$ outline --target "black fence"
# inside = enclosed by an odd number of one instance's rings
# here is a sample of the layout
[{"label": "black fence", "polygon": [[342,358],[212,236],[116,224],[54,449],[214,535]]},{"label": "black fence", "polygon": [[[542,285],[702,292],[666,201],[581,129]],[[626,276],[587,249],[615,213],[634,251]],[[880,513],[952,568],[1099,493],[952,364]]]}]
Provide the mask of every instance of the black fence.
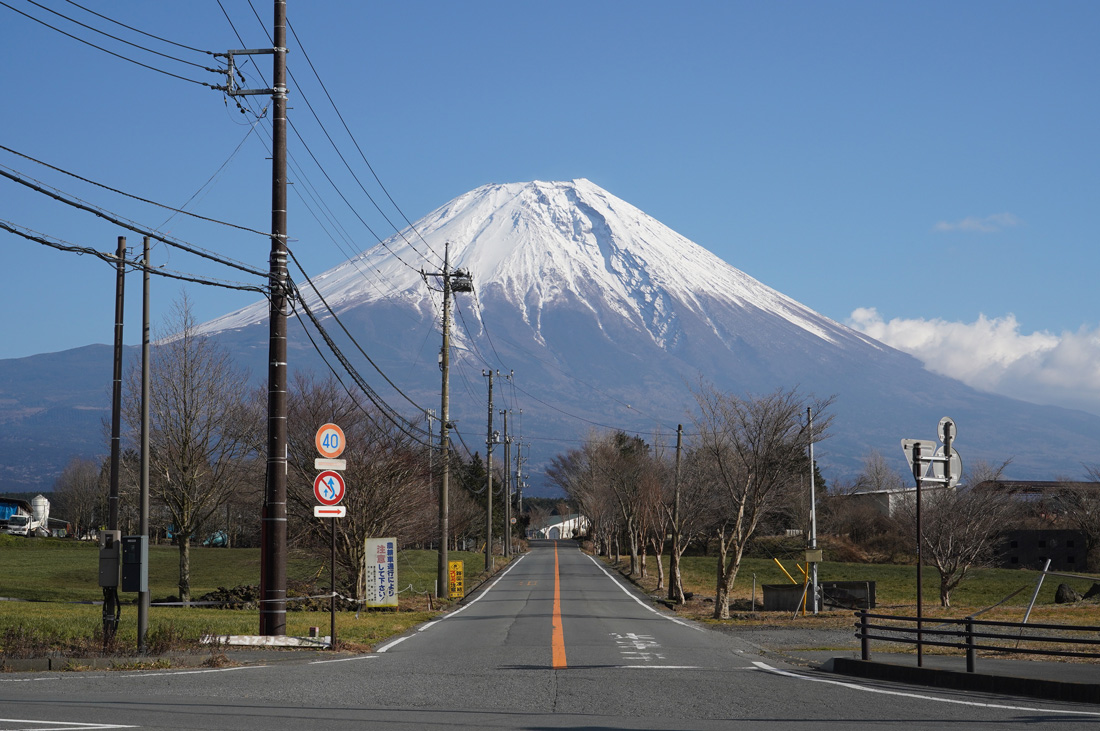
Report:
[{"label": "black fence", "polygon": [[1064,657],[1100,659],[1100,627],[1053,624],[1028,624],[972,619],[933,619],[874,614],[861,610],[855,614],[858,618],[856,635],[861,641],[861,655],[863,660],[871,660],[871,640],[917,645],[919,655],[927,647],[952,648],[966,652],[966,672],[974,672],[978,651],[989,652]]}]

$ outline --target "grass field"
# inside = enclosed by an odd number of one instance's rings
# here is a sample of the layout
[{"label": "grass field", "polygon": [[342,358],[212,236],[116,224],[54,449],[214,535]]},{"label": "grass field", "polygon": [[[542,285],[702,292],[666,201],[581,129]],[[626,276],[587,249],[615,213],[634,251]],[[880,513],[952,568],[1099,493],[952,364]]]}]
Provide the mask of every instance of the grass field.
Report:
[{"label": "grass field", "polygon": [[[98,550],[96,544],[54,539],[26,539],[0,535],[0,597],[23,601],[0,601],[0,657],[24,657],[49,651],[71,656],[98,653],[102,648],[101,609],[102,591],[98,585]],[[402,551],[398,557],[398,582],[402,589],[400,611],[337,612],[337,637],[355,648],[366,648],[430,618],[440,603],[427,600],[435,587],[437,553],[431,551]],[[952,595],[952,608],[938,609],[938,574],[930,567],[924,567],[925,615],[962,617],[998,605],[983,618],[1020,621],[1039,577],[1035,571],[992,569],[977,570]],[[193,647],[201,635],[256,634],[259,622],[257,611],[153,606],[150,612],[149,647],[160,650]],[[819,565],[820,581],[875,581],[879,610],[901,614],[914,613],[916,567],[826,562]],[[196,548],[191,551],[192,599],[222,587],[259,584],[259,549]],[[1053,598],[1057,585],[1065,582],[1083,594],[1093,583],[1088,580],[1047,577],[1031,620],[1100,626],[1100,604],[1056,605]],[[682,563],[685,588],[696,595],[684,612],[705,619],[714,607],[703,600],[714,595],[716,558],[690,555]],[[748,610],[755,580],[758,607],[764,584],[790,584],[790,580],[771,559],[745,558],[730,600]],[[322,593],[328,590],[327,550],[319,557],[292,550],[288,565],[288,585]],[[172,546],[150,547],[150,589],[154,601],[177,594],[178,550]],[[314,625],[328,634],[328,612],[292,611],[294,603],[288,601],[287,633],[305,636]],[[136,646],[135,594],[125,594],[117,640],[120,649]],[[480,553],[450,552],[451,560],[465,560],[467,592],[478,584],[483,560]],[[788,614],[738,611],[734,622],[804,621]],[[648,577],[634,580],[651,593],[656,594],[656,563],[650,556]],[[838,611],[809,621],[851,623],[850,611]],[[786,559],[783,567],[799,581],[802,577],[794,563]],[[667,555],[662,559],[667,573]]]},{"label": "grass field", "polygon": [[[1037,571],[1005,569],[975,569],[962,584],[951,593],[951,608],[939,608],[939,576],[933,567],[925,566],[922,572],[922,588],[925,611],[929,616],[965,616],[999,605],[981,616],[987,619],[1006,619],[1019,622],[1031,598],[1039,575]],[[916,566],[824,562],[819,565],[819,581],[875,581],[878,610],[901,615],[913,614],[916,604]],[[1074,605],[1056,605],[1053,598],[1058,585],[1064,582],[1083,595],[1099,578],[1089,580],[1048,576],[1043,583],[1032,616],[1038,622],[1040,617],[1066,623],[1100,625],[1100,603],[1084,602]],[[757,607],[762,605],[762,584],[791,584],[790,580],[772,559],[744,558],[731,595],[731,603],[750,609],[755,575]],[[696,595],[687,611],[703,618],[713,610],[713,604],[704,604],[703,599],[715,595],[717,558],[701,556],[685,556],[681,563],[681,573],[686,590]],[[635,582],[652,594],[656,594],[656,560],[651,556],[648,560],[648,577],[634,577]],[[800,583],[804,577],[792,560],[784,560],[783,567]],[[758,614],[761,621],[777,619],[776,613]],[[668,558],[666,554],[662,561],[667,578]],[[852,613],[846,610],[838,613],[847,620]],[[619,568],[626,568],[628,559],[624,558]]]},{"label": "grass field", "polygon": [[[102,607],[91,602],[102,601],[102,590],[98,585],[98,547],[95,543],[53,539],[27,539],[3,535],[0,544],[0,657],[25,657],[56,650],[66,654],[97,653],[102,649]],[[433,551],[404,551],[398,554],[398,583],[402,590],[399,610],[371,610],[337,613],[337,636],[342,644],[364,647],[400,633],[436,614],[440,601],[428,598],[435,590],[437,553]],[[258,611],[153,606],[149,612],[149,647],[161,650],[192,646],[201,635],[256,634],[259,626]],[[191,548],[191,588],[193,600],[220,587],[259,584],[260,549]],[[150,546],[149,584],[153,602],[178,594],[178,549],[173,546]],[[328,592],[327,550],[321,558],[293,550],[288,561],[288,596],[296,596],[292,587],[310,587],[319,593]],[[288,602],[287,634],[307,636],[311,627],[318,627],[327,636],[330,618],[328,612],[293,611],[294,602]],[[136,594],[121,593],[122,609],[116,641],[120,648],[136,647]],[[476,586],[483,563],[481,554],[451,551],[449,559],[465,561],[467,591]]]}]

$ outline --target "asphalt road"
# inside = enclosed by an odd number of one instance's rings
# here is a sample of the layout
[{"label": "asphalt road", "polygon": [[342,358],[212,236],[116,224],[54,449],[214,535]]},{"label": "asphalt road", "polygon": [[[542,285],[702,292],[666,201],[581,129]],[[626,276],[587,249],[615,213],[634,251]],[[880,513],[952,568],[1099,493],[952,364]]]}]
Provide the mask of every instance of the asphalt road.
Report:
[{"label": "asphalt road", "polygon": [[1100,728],[1100,707],[941,691],[870,681],[858,681],[785,665],[760,655],[757,646],[656,610],[569,543],[536,545],[460,609],[366,655],[279,662],[213,670],[8,674],[0,677],[0,730],[101,728],[290,730],[313,729],[725,729],[743,727],[770,729],[979,727],[1012,728],[1041,724],[1066,728]]}]

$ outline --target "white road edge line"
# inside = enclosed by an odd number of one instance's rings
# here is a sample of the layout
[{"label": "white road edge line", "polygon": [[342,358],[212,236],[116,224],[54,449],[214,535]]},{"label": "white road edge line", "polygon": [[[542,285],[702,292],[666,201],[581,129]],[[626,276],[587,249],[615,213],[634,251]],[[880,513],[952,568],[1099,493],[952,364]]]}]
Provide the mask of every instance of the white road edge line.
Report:
[{"label": "white road edge line", "polygon": [[585,554],[599,569],[629,597],[641,606],[662,618],[690,629],[702,632],[702,628],[688,623],[674,617],[671,617],[660,612],[650,605],[646,604],[631,592],[603,567],[599,561],[589,554]]},{"label": "white road edge line", "polygon": [[376,653],[385,653],[387,650],[408,639],[408,635],[403,637],[400,637],[380,647],[375,650]]},{"label": "white road edge line", "polygon": [[[525,553],[517,559],[504,571],[482,592],[472,600],[455,611],[451,612],[436,620],[427,623],[416,629],[418,633],[427,630],[439,623],[462,612],[474,604],[481,599],[499,583],[514,567],[528,555]],[[375,653],[383,653],[412,636],[412,635],[399,638],[376,649]]]},{"label": "white road edge line", "polygon": [[[172,670],[170,669],[158,672],[131,672],[120,674],[119,677],[124,678],[158,677],[171,676],[176,676],[188,674],[200,674],[224,672],[231,672],[243,670],[258,669],[263,669],[270,666],[264,665],[245,665],[233,667],[192,670]],[[111,677],[115,677],[112,673]]]},{"label": "white road edge line", "polygon": [[43,725],[47,725],[54,731],[78,731],[105,729],[132,728],[138,728],[138,726],[130,725],[69,722],[64,722],[20,719],[0,718],[0,723],[25,723]]},{"label": "white road edge line", "polygon": [[700,666],[668,665],[620,665],[615,668],[618,669],[701,669]]},{"label": "white road edge line", "polygon": [[372,659],[377,656],[373,654],[368,655],[361,655],[352,657],[326,660],[311,661],[307,664],[324,664],[344,662],[368,659]]},{"label": "white road edge line", "polygon": [[765,671],[805,681],[826,683],[861,691],[952,704],[1004,710],[1100,717],[1100,712],[1055,709],[1030,706],[1020,706],[953,699],[917,693],[898,691],[869,687],[855,683],[808,676],[781,670],[770,666],[762,662],[754,661],[754,665]]}]

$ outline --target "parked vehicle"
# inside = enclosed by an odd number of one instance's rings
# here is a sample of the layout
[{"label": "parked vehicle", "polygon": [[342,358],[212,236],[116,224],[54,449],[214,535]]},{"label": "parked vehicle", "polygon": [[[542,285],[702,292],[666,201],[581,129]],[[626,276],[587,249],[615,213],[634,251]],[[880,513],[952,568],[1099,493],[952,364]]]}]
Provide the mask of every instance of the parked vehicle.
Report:
[{"label": "parked vehicle", "polygon": [[9,517],[4,532],[8,534],[29,537],[34,537],[39,535],[48,534],[48,531],[41,521],[32,516],[17,514]]}]

